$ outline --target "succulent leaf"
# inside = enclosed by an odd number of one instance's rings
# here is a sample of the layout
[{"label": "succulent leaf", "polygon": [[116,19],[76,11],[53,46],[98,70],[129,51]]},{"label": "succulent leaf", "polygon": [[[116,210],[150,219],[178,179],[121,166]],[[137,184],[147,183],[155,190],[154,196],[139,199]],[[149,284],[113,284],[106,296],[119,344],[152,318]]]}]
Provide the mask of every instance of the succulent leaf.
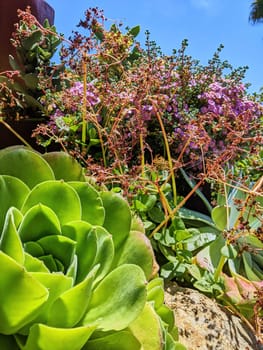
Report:
[{"label": "succulent leaf", "polygon": [[[0,202],[0,233],[3,227],[6,214],[9,208],[12,207],[21,208],[24,201],[29,192],[29,188],[19,179],[8,175],[2,175],[0,178],[0,191],[2,198],[6,198]],[[0,235],[1,237],[1,232]]]},{"label": "succulent leaf", "polygon": [[51,168],[47,162],[43,158],[39,153],[30,150],[24,147],[18,146],[10,146],[0,151],[0,174],[4,175],[8,175],[16,177],[24,182],[29,188],[33,188],[37,184],[43,181],[50,180],[54,180],[54,174]]},{"label": "succulent leaf", "polygon": [[79,163],[76,160],[66,153],[62,152],[48,152],[50,153],[46,153],[41,157],[49,164],[52,169],[54,173],[55,177],[56,180],[60,180],[62,179],[65,181],[85,181],[85,177],[83,173],[83,170]]},{"label": "succulent leaf", "polygon": [[[37,204],[29,209],[26,213],[20,226],[19,227],[19,233],[20,237],[23,242],[32,241],[36,241],[39,239],[48,235],[59,235],[61,232],[60,223],[58,218],[53,210],[46,206],[41,204]],[[34,230],[31,228],[34,227]]]},{"label": "succulent leaf", "polygon": [[146,300],[145,277],[143,271],[138,266],[130,264],[126,264],[118,267],[107,275],[94,290],[91,299],[87,312],[82,322],[83,325],[95,325],[104,331],[125,329],[128,325],[138,317],[144,307]]},{"label": "succulent leaf", "polygon": [[14,260],[0,250],[0,264],[1,268],[0,281],[0,298],[1,302],[0,307],[0,317],[1,321],[0,326],[0,333],[7,335],[16,333],[21,328],[34,319],[39,313],[42,307],[48,299],[49,293],[48,289],[30,274],[26,272],[24,268]]},{"label": "succulent leaf", "polygon": [[62,225],[72,221],[81,219],[81,205],[80,200],[75,190],[71,186],[66,183],[62,181],[52,181],[48,181],[42,182],[34,187],[29,194],[26,199],[21,210],[24,215],[30,208],[40,203],[51,208],[55,212],[59,219]]},{"label": "succulent leaf", "polygon": [[48,350],[52,349],[61,350],[81,350],[84,345],[87,341],[93,332],[96,327],[92,327],[84,326],[86,327],[66,328],[56,328],[47,326],[43,324],[36,324],[31,327],[29,335],[25,346],[22,350]]}]

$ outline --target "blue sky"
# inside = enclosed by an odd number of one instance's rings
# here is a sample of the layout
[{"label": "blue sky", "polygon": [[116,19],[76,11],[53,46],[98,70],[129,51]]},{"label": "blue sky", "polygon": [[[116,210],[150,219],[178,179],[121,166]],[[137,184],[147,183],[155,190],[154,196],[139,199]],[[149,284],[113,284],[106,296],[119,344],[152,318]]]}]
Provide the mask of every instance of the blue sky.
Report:
[{"label": "blue sky", "polygon": [[245,82],[251,82],[250,92],[257,92],[263,85],[263,24],[252,25],[248,20],[252,0],[133,0],[129,1],[117,0],[46,0],[55,10],[55,22],[58,32],[63,33],[68,37],[88,7],[96,6],[104,10],[105,16],[113,22],[120,21],[130,27],[137,25],[141,26],[140,42],[144,43],[144,32],[148,29],[151,34],[151,39],[155,40],[165,54],[171,54],[174,48],[179,48],[182,40],[186,38],[189,42],[187,53],[205,65],[220,44],[225,45],[220,58],[226,59],[235,67],[248,65],[249,69],[247,73]]}]

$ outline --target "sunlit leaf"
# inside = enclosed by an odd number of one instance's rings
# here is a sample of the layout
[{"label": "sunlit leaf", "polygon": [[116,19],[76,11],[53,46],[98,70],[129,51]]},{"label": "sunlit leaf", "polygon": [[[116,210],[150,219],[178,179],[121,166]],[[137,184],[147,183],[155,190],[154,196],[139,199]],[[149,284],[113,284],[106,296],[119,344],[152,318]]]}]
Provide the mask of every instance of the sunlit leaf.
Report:
[{"label": "sunlit leaf", "polygon": [[98,281],[103,278],[110,269],[112,265],[112,261],[114,256],[114,248],[112,238],[110,234],[103,228],[98,226],[96,227],[91,226],[90,224],[82,221],[76,221],[68,224],[62,227],[63,236],[64,235],[76,241],[76,253],[78,257],[78,268],[76,281],[79,282],[83,280],[92,269],[95,266],[99,264],[100,266],[97,272],[96,281]]},{"label": "sunlit leaf", "polygon": [[103,337],[92,339],[89,340],[82,350],[120,350],[120,346],[121,346],[121,350],[142,350],[141,344],[140,343],[136,337],[128,330],[124,330],[124,331],[115,332],[111,334],[107,334]]},{"label": "sunlit leaf", "polygon": [[25,346],[22,350],[52,350],[50,349],[59,350],[81,350],[93,332],[96,327],[90,326],[71,328],[55,328],[47,326],[43,324],[36,324],[31,327],[29,335]]},{"label": "sunlit leaf", "polygon": [[0,264],[1,268],[0,281],[0,301],[1,299],[0,308],[0,333],[8,335],[15,333],[26,324],[36,318],[45,302],[47,301],[49,294],[48,289],[46,288],[38,281],[26,272],[24,268],[7,255],[0,251]]},{"label": "sunlit leaf", "polygon": [[105,211],[103,205],[102,200],[99,194],[89,183],[73,182],[68,182],[77,192],[81,202],[82,212],[82,220],[86,221],[94,225],[103,225],[105,216]]},{"label": "sunlit leaf", "polygon": [[27,197],[21,210],[24,214],[31,208],[36,205],[40,203],[48,207],[53,210],[56,214],[60,221],[61,225],[65,224],[68,222],[81,219],[81,205],[80,200],[77,193],[71,186],[66,183],[62,181],[46,181],[41,183],[34,187]]},{"label": "sunlit leaf", "polygon": [[123,243],[128,236],[130,231],[131,223],[131,212],[128,204],[126,200],[119,195],[111,192],[102,192],[101,195],[103,201],[103,205],[105,209],[105,220],[103,225],[108,231],[108,232],[112,234],[114,243],[116,250]]},{"label": "sunlit leaf", "polygon": [[132,264],[136,264],[142,268],[145,274],[147,279],[148,279],[157,272],[157,265],[152,247],[147,237],[141,232],[132,231],[122,247],[120,248],[121,252],[119,259],[117,263],[119,265],[127,263]]},{"label": "sunlit leaf", "polygon": [[85,181],[85,177],[83,171],[83,169],[76,159],[75,159],[68,154],[64,152],[48,152],[50,153],[45,153],[42,157],[46,160],[52,169],[56,180],[73,181]]},{"label": "sunlit leaf", "polygon": [[162,349],[163,343],[163,338],[161,330],[161,326],[160,321],[153,308],[148,302],[144,308],[144,309],[140,314],[138,318],[129,325],[129,328],[136,337],[141,343],[144,350],[158,350]]},{"label": "sunlit leaf", "polygon": [[137,265],[127,264],[118,267],[107,275],[93,292],[87,312],[82,322],[83,325],[95,325],[104,331],[113,330],[121,330],[125,328],[134,320],[139,316],[144,307],[146,300],[146,296],[145,277],[143,272]]},{"label": "sunlit leaf", "polygon": [[59,260],[63,264],[65,268],[68,268],[72,261],[75,253],[75,248],[76,242],[69,238],[61,235],[51,235],[53,236],[49,236],[43,237],[37,241],[39,245],[43,248],[45,254],[49,254],[53,257]]},{"label": "sunlit leaf", "polygon": [[6,218],[3,229],[1,238],[0,239],[0,250],[2,251],[18,262],[19,264],[23,265],[24,261],[24,253],[22,243],[18,234],[15,224],[15,222],[12,208],[10,208],[10,209],[7,213]]},{"label": "sunlit leaf", "polygon": [[19,146],[11,146],[0,151],[0,174],[5,175],[10,175],[16,177],[21,180],[30,188],[43,181],[52,180],[54,179],[54,174],[51,168],[48,163],[44,160],[40,154],[25,147]]},{"label": "sunlit leaf", "polygon": [[53,210],[46,206],[41,204],[37,204],[31,208],[27,211],[19,228],[19,234],[23,242],[30,241],[36,241],[39,239],[48,235],[59,235],[61,232],[60,223],[57,216]]},{"label": "sunlit leaf", "polygon": [[92,284],[97,270],[99,266],[97,266],[83,281],[72,288],[66,291],[59,296],[52,305],[49,311],[47,324],[54,327],[67,328],[74,327],[81,319],[84,315],[88,306],[90,300]]},{"label": "sunlit leaf", "polygon": [[1,232],[4,224],[5,216],[7,212],[10,207],[15,207],[20,210],[24,201],[29,192],[29,188],[22,181],[17,178],[8,175],[4,175],[0,177],[0,189],[1,197],[5,199],[0,201],[0,232]]}]

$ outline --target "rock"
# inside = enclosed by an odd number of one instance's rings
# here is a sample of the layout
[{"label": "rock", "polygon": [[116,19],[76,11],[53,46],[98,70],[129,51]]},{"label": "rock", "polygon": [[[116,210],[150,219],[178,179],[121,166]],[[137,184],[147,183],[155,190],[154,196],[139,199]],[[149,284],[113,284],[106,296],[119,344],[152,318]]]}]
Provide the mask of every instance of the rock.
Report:
[{"label": "rock", "polygon": [[263,348],[258,342],[253,331],[245,322],[222,307],[218,303],[195,290],[179,287],[176,283],[168,282],[165,287],[165,303],[174,310],[176,324],[179,332],[179,341],[186,346],[188,350],[262,350]]}]

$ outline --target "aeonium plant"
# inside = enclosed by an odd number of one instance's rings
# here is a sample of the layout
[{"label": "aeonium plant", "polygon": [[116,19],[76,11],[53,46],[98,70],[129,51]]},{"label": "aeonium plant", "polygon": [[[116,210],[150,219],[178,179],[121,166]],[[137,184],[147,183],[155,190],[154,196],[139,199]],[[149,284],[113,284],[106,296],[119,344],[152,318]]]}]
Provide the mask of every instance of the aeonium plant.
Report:
[{"label": "aeonium plant", "polygon": [[61,43],[62,39],[57,33],[55,27],[49,24],[48,20],[44,21],[42,26],[35,17],[31,13],[29,7],[24,11],[18,10],[18,23],[15,24],[15,31],[12,36],[11,40],[12,44],[15,48],[16,53],[15,57],[9,55],[10,70],[2,72],[0,72],[0,109],[3,117],[9,121],[13,119],[17,120],[21,118],[39,118],[43,117],[43,106],[40,99],[45,93],[45,89],[43,89],[43,84],[52,88],[56,91],[62,89],[60,77],[64,69],[63,64],[56,65],[52,63],[52,59],[58,47]]},{"label": "aeonium plant", "polygon": [[111,192],[98,192],[86,179],[79,164],[67,154],[61,152],[42,155],[34,151],[18,146],[14,146],[0,151],[0,188],[5,200],[0,203],[0,263],[1,267],[0,284],[1,303],[0,308],[0,347],[4,350],[40,350],[120,349],[184,349],[176,340],[173,313],[164,304],[164,294],[162,280],[157,277],[157,267],[151,246],[144,234],[138,219],[132,217],[130,209],[126,201],[120,196]]}]

